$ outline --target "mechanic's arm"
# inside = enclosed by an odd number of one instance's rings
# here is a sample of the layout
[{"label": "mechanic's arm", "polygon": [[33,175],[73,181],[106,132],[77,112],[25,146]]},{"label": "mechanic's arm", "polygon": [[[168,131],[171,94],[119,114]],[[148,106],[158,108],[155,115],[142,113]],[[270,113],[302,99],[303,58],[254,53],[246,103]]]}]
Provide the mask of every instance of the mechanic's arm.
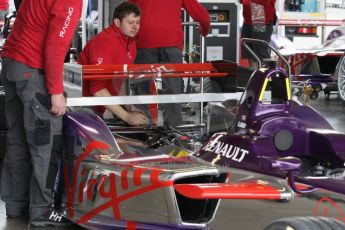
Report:
[{"label": "mechanic's arm", "polygon": [[210,17],[207,10],[196,0],[184,0],[183,3],[183,8],[185,8],[188,13],[192,17],[194,21],[198,22],[200,26],[200,31],[203,36],[207,36],[210,28]]},{"label": "mechanic's arm", "polygon": [[127,81],[123,81],[123,82],[120,89],[118,93],[119,96],[123,96],[127,95],[126,82]]},{"label": "mechanic's arm", "polygon": [[65,114],[66,104],[63,94],[63,67],[64,59],[68,49],[76,27],[81,15],[82,1],[78,0],[61,0],[55,2],[50,14],[50,19],[46,36],[45,44],[43,45],[44,49],[44,71],[47,91],[50,94],[51,104],[50,112],[58,116]]},{"label": "mechanic's arm", "polygon": [[[115,115],[127,123],[134,126],[145,125],[149,124],[148,123],[146,116],[144,114],[137,112],[127,112],[122,106],[118,105],[105,105],[106,110],[107,109]],[[100,97],[107,97],[112,96],[108,90],[106,89],[102,89],[93,94],[95,95],[93,96]]]},{"label": "mechanic's arm", "polygon": [[[134,113],[132,112],[135,112],[145,114],[142,110],[133,105],[128,105],[124,106],[126,109],[126,111]],[[118,93],[119,96],[125,96],[127,95],[126,82],[127,81],[123,81],[123,83]]]}]

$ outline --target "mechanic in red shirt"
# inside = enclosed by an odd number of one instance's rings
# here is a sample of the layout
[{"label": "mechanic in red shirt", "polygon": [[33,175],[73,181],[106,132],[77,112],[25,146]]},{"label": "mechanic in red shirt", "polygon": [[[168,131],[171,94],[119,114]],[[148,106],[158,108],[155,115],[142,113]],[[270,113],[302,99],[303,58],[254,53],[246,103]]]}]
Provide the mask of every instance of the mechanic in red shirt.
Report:
[{"label": "mechanic in red shirt", "polygon": [[[83,65],[94,64],[100,65],[105,64],[133,64],[136,54],[135,37],[139,29],[141,11],[134,3],[124,2],[115,8],[113,16],[113,21],[112,25],[105,29],[91,40],[87,44],[81,53],[78,59],[78,63]],[[84,92],[86,92],[85,96],[99,96],[104,97],[108,96],[125,95],[123,80],[115,79],[111,80],[93,80],[85,82]],[[104,114],[105,108],[130,125],[147,125],[147,119],[144,114],[138,111],[127,111],[119,105],[106,105],[104,109],[103,105],[96,108],[100,114]]]},{"label": "mechanic in red shirt", "polygon": [[[207,36],[210,26],[210,18],[206,9],[196,0],[128,0],[139,6],[143,12],[141,18],[141,27],[139,31],[137,45],[138,51],[135,63],[141,64],[158,63],[182,63],[183,35],[183,30],[181,18],[181,8],[184,8],[191,17],[200,24],[200,30],[203,36]],[[172,126],[176,126],[182,124],[182,108],[181,104],[163,104],[164,109],[163,114],[164,122]],[[183,78],[163,78],[163,92],[167,94],[180,94],[183,90]],[[150,81],[146,81],[136,85],[138,94],[150,94]]]},{"label": "mechanic in red shirt", "polygon": [[7,140],[7,151],[4,161],[1,182],[1,198],[6,204],[6,214],[8,218],[21,216],[29,209],[31,226],[61,225],[70,223],[59,211],[54,208],[54,195],[59,177],[59,165],[61,161],[62,131],[62,116],[65,112],[66,102],[63,93],[63,62],[81,14],[82,0],[23,0],[20,7],[12,30],[4,45],[2,52],[2,64],[1,75],[6,97],[5,114],[8,127]]},{"label": "mechanic in red shirt", "polygon": [[[273,26],[275,25],[277,20],[275,6],[276,0],[241,0],[243,7],[243,22],[241,36],[243,38],[251,38],[263,40],[270,42],[273,30]],[[255,53],[261,59],[270,57],[270,50],[266,47],[260,45],[254,44],[249,44]],[[257,64],[250,54],[244,49],[242,51],[242,58],[248,58],[251,66],[256,68]]]}]

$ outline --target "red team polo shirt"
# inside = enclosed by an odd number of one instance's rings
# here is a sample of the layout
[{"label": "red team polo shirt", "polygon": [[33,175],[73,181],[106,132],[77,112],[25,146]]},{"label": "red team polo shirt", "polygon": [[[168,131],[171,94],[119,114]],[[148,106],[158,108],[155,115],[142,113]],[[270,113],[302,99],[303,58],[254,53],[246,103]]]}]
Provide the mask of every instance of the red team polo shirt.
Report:
[{"label": "red team polo shirt", "polygon": [[[81,16],[82,0],[23,0],[15,21],[14,26],[15,30],[12,30],[4,45],[2,52],[2,57],[7,57],[27,65],[30,67],[44,70],[46,85],[49,94],[59,94],[63,93],[63,63],[77,24]],[[36,12],[32,15],[30,12]]]},{"label": "red team polo shirt", "polygon": [[184,8],[193,19],[201,24],[202,32],[203,36],[207,35],[210,27],[210,18],[206,9],[196,0],[128,0],[139,6],[142,11],[141,18],[141,26],[138,34],[137,47],[142,48],[177,47],[183,50],[183,29],[181,25],[181,8]]},{"label": "red team polo shirt", "polygon": [[[92,64],[96,65],[105,64],[133,64],[136,53],[135,39],[125,36],[118,28],[114,23],[112,25],[105,29],[94,37],[93,39],[89,41],[80,54],[78,59],[78,63],[84,65],[88,65]],[[103,89],[107,89],[111,95],[116,96],[124,80],[117,79],[119,80],[92,80],[84,82],[83,90],[86,94],[82,96],[90,96],[99,91]],[[97,109],[101,114],[105,111],[104,107],[97,107]]]}]

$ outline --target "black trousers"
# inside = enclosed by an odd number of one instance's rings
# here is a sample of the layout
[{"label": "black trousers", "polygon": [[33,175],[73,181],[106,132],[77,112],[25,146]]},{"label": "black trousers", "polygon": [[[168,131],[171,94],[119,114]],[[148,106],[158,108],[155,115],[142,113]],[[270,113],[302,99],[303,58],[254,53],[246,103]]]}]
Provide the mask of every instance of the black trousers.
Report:
[{"label": "black trousers", "polygon": [[[182,63],[182,51],[176,47],[163,47],[159,48],[152,48],[138,49],[137,54],[135,61],[136,64],[169,63]],[[164,122],[172,126],[176,126],[182,124],[182,105],[175,103],[173,104],[163,104],[163,116]],[[163,78],[163,94],[181,94],[183,91],[183,78]],[[150,95],[150,81],[143,81],[135,85],[136,94],[141,95]],[[147,106],[143,107],[137,106],[143,110],[147,110]]]}]

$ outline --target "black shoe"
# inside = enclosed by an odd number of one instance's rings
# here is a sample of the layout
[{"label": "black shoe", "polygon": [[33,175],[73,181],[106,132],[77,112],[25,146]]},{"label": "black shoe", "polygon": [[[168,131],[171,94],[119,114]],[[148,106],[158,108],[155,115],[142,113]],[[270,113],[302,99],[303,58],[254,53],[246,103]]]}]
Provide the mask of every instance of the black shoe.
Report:
[{"label": "black shoe", "polygon": [[40,216],[30,221],[30,225],[33,227],[37,227],[54,226],[64,226],[73,224],[67,217],[65,214],[65,212],[62,212],[53,208],[50,208]]}]

